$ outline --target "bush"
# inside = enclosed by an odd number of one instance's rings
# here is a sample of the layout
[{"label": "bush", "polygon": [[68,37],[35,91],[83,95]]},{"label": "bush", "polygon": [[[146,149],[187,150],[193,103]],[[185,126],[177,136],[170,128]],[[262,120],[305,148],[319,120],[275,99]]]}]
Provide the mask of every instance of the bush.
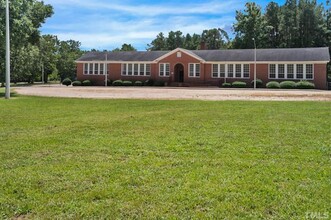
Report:
[{"label": "bush", "polygon": [[123,85],[123,81],[121,80],[116,80],[112,82],[112,85],[115,86],[122,86]]},{"label": "bush", "polygon": [[295,89],[296,87],[296,83],[293,81],[284,81],[280,83],[280,88],[287,89]]},{"label": "bush", "polygon": [[244,82],[236,81],[232,83],[232,87],[235,88],[244,88],[248,85]]},{"label": "bush", "polygon": [[231,83],[224,83],[223,82],[222,87],[226,88],[230,88],[231,87]]},{"label": "bush", "polygon": [[89,80],[84,80],[82,83],[83,86],[92,86],[92,82]]},{"label": "bush", "polygon": [[143,86],[143,82],[139,81],[135,81],[134,84],[134,86]]},{"label": "bush", "polygon": [[82,82],[80,81],[73,81],[72,84],[72,86],[81,86],[82,84]]},{"label": "bush", "polygon": [[68,78],[66,78],[62,81],[62,85],[66,85],[67,86],[71,85],[72,81]]},{"label": "bush", "polygon": [[275,81],[271,81],[267,83],[266,86],[268,88],[274,88],[275,89],[280,88],[280,86],[279,82]]},{"label": "bush", "polygon": [[[256,87],[259,88],[263,87],[263,81],[260,79],[256,79]],[[251,86],[254,87],[254,80],[251,81]]]},{"label": "bush", "polygon": [[133,84],[133,82],[131,81],[123,81],[123,86],[132,86]]},{"label": "bush", "polygon": [[154,80],[153,79],[149,79],[145,81],[144,84],[146,86],[153,86],[154,84]]},{"label": "bush", "polygon": [[112,80],[108,79],[107,82],[107,86],[111,86],[113,82]]},{"label": "bush", "polygon": [[165,82],[163,81],[155,81],[154,84],[154,86],[165,86]]},{"label": "bush", "polygon": [[307,81],[301,81],[296,83],[296,88],[303,89],[314,89],[315,87],[316,86],[312,83]]}]

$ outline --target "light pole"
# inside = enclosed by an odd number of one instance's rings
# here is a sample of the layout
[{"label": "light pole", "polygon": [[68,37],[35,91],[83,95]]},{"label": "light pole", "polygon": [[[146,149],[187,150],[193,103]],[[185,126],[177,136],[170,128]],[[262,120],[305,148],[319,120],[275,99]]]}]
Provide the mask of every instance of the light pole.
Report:
[{"label": "light pole", "polygon": [[106,61],[104,65],[105,75],[105,87],[107,87],[107,83],[108,79],[107,76],[108,78],[108,63],[107,65],[108,58],[108,54],[106,50],[105,59]]},{"label": "light pole", "polygon": [[254,42],[254,89],[256,89],[256,60],[257,54],[256,45],[255,38],[252,38],[252,39]]},{"label": "light pole", "polygon": [[9,20],[9,0],[6,0],[6,86],[5,97],[6,99],[10,99],[10,37]]}]

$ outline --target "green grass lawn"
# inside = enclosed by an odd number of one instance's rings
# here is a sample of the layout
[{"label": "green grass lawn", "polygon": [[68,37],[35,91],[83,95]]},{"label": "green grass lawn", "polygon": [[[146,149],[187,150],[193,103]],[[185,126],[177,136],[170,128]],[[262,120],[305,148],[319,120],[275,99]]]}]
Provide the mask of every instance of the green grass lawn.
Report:
[{"label": "green grass lawn", "polygon": [[23,217],[35,219],[135,219],[139,218],[158,219],[200,219],[204,218],[249,219],[303,219],[312,212],[331,215],[331,102],[254,102],[232,101],[213,102],[199,101],[98,100],[25,97],[17,96],[10,100],[0,99],[0,219]]}]

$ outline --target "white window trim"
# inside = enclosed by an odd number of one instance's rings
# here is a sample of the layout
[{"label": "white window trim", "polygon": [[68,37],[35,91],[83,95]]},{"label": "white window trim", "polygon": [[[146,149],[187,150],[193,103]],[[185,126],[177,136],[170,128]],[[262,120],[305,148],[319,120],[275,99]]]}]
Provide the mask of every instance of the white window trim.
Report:
[{"label": "white window trim", "polygon": [[[212,63],[211,70],[211,77],[214,78],[230,78],[245,79],[249,79],[250,77],[250,64],[248,63]],[[249,65],[249,75],[248,77],[244,77],[244,66],[245,64]],[[220,77],[220,65],[224,65],[223,64],[225,65],[225,75],[224,77]],[[236,65],[241,65],[241,73],[240,71],[241,76],[240,77],[236,77]],[[218,76],[216,77],[213,76],[213,65],[218,65]],[[232,72],[233,76],[231,77],[229,77],[229,66],[230,64],[233,68],[231,69],[233,70]]]},{"label": "white window trim", "polygon": [[[159,77],[170,77],[170,63],[159,63]],[[167,64],[169,67],[169,73],[167,76],[166,73],[167,72],[166,69]],[[161,66],[163,66],[163,75],[161,75]]]},{"label": "white window trim", "polygon": [[[201,65],[200,63],[189,63],[188,66],[188,77],[191,78],[200,78],[201,74]],[[190,65],[191,65],[193,64],[193,76],[190,76]],[[196,66],[199,65],[199,76],[196,75],[197,73],[196,69],[197,70]]]},{"label": "white window trim", "polygon": [[[127,63],[121,63],[121,76],[138,77],[150,76],[151,74],[150,70],[149,72],[149,75],[147,75],[147,67],[148,63],[150,66],[150,63],[133,62],[129,62]],[[134,75],[134,66],[137,65],[138,65],[138,75]],[[144,67],[144,75],[140,75],[141,66],[139,65],[143,64],[144,65],[143,69]],[[128,75],[129,69],[129,64],[133,65],[132,66],[131,70],[132,74],[133,75]],[[126,68],[125,74],[123,74],[124,67],[123,69],[124,64]]]},{"label": "white window trim", "polygon": [[[275,80],[314,80],[314,75],[315,77],[314,70],[314,64],[312,63],[269,63],[268,66],[268,79],[273,80],[273,79]],[[312,65],[312,78],[308,79],[307,79],[306,74],[306,65]],[[303,78],[297,78],[297,65],[303,65]],[[284,64],[284,78],[279,78],[279,76],[278,72],[279,68],[278,69],[279,64]],[[288,70],[287,65],[290,65],[288,64],[293,64],[293,78],[288,78]],[[275,78],[270,78],[270,65],[275,65],[275,69],[276,73],[275,74]]]},{"label": "white window trim", "polygon": [[[83,75],[92,75],[96,76],[97,75],[105,75],[106,71],[108,75],[108,72],[107,67],[108,67],[107,63],[101,62],[96,62],[94,63],[89,62],[85,63],[84,62],[83,69]],[[100,64],[103,64],[103,74],[100,74]],[[96,63],[98,65],[98,70],[96,75],[95,73],[95,67]],[[85,66],[87,63],[88,68],[87,69],[87,73],[85,73],[86,71],[86,66]],[[90,69],[91,65],[92,63],[92,70]],[[90,71],[92,71],[92,74],[90,74]]]}]

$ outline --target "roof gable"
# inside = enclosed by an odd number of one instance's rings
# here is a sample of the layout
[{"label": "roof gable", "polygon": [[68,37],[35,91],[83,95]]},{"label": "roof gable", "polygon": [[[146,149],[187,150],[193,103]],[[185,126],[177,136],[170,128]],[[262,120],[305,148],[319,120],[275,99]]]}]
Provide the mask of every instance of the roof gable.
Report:
[{"label": "roof gable", "polygon": [[173,50],[154,60],[156,62],[157,62],[170,56],[174,54],[174,53],[181,52],[198,60],[203,63],[206,61],[198,55],[189,50],[188,50],[181,48],[177,48]]}]

